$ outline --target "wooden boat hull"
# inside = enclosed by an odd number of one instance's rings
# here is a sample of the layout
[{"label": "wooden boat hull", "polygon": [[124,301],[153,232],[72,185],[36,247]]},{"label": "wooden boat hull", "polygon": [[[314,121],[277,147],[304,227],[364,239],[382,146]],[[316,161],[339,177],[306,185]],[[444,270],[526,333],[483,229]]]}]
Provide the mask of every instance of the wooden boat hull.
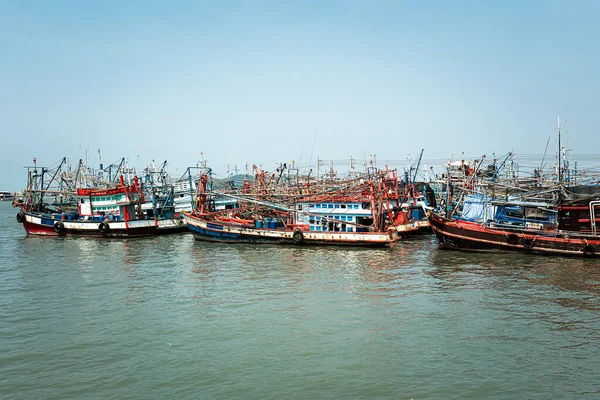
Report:
[{"label": "wooden boat hull", "polygon": [[156,234],[157,228],[157,222],[153,220],[117,221],[107,221],[101,222],[76,220],[72,221],[67,220],[63,221],[52,219],[39,215],[27,213],[23,213],[23,226],[27,233],[32,235],[55,236],[75,236],[109,238],[124,238],[150,236]]},{"label": "wooden boat hull", "polygon": [[432,229],[430,224],[428,220],[418,220],[413,222],[413,226],[414,226],[416,232],[411,232],[420,234],[425,233],[432,233]]},{"label": "wooden boat hull", "polygon": [[161,235],[181,233],[189,233],[190,231],[183,219],[178,218],[158,220],[158,225],[156,233],[157,235]]},{"label": "wooden boat hull", "polygon": [[439,242],[440,248],[470,251],[508,251],[530,253],[595,257],[600,256],[600,237],[591,235],[557,232],[547,232],[531,230],[505,229],[484,226],[476,223],[456,220],[450,220],[435,214],[431,213],[429,217],[430,224]]},{"label": "wooden boat hull", "polygon": [[255,228],[247,225],[222,223],[218,221],[211,221],[196,217],[186,213],[185,220],[189,229],[197,240],[213,242],[234,243],[267,244],[317,245],[361,246],[366,247],[385,247],[399,240],[398,232],[384,233],[358,232],[306,232],[277,229],[271,229]]},{"label": "wooden boat hull", "polygon": [[396,230],[400,236],[405,236],[417,233],[419,229],[415,224],[414,222],[412,223],[396,225]]}]

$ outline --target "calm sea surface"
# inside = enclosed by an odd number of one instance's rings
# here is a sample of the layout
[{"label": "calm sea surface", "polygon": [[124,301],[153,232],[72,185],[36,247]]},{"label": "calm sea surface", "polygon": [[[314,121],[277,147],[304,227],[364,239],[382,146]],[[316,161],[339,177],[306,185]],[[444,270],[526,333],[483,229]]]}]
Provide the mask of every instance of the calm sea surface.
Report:
[{"label": "calm sea surface", "polygon": [[580,259],[508,255],[481,255],[437,250],[434,238],[428,235],[406,241],[390,249],[374,250],[206,244],[194,241],[190,234],[130,240],[107,240],[27,237],[10,204],[0,202],[0,399],[132,398],[147,399],[185,398],[228,399],[334,399],[357,398],[419,399],[600,399],[600,262]]}]

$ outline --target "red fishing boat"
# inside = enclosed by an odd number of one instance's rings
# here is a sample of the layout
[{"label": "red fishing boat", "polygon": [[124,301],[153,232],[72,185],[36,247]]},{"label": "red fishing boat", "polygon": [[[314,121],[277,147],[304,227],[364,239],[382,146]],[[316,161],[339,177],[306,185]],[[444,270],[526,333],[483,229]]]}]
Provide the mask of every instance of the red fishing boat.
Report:
[{"label": "red fishing boat", "polygon": [[512,251],[530,253],[566,255],[590,257],[598,257],[600,248],[600,236],[597,235],[596,226],[600,219],[596,217],[596,210],[600,205],[600,201],[590,201],[585,204],[580,202],[557,206],[556,211],[558,217],[557,224],[553,226],[537,223],[529,223],[519,227],[498,226],[494,220],[483,222],[466,221],[454,218],[449,218],[433,212],[429,214],[429,220],[432,228],[439,242],[441,248],[471,251]]},{"label": "red fishing boat", "polygon": [[[209,176],[202,176],[197,189],[198,206],[192,213],[184,213],[185,222],[197,240],[233,243],[263,243],[311,245],[387,246],[398,241],[407,232],[417,230],[409,222],[408,212],[402,210],[398,190],[397,172],[385,170],[351,181],[346,181],[334,188],[331,184],[324,184],[318,190],[308,184],[291,189],[285,194],[270,192],[259,174],[258,189],[245,185],[241,193],[216,192],[207,190]],[[221,211],[212,210],[211,206],[217,197],[226,197],[237,199],[237,207]]]}]

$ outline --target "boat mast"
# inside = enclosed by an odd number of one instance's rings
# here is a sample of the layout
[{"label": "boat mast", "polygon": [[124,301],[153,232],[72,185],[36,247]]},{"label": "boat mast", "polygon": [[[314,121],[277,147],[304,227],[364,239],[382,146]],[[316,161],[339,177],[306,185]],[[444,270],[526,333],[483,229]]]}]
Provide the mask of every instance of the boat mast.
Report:
[{"label": "boat mast", "polygon": [[561,163],[561,144],[560,123],[560,117],[558,117],[558,181],[559,187],[562,183],[562,175],[561,170],[562,172]]},{"label": "boat mast", "polygon": [[446,199],[446,217],[447,219],[451,219],[452,215],[451,190],[451,186],[450,167],[450,163],[448,163],[447,170],[447,178]]},{"label": "boat mast", "polygon": [[422,149],[420,155],[415,169],[414,170],[414,175],[410,178],[412,178],[412,182],[415,182],[417,177],[417,173],[418,173],[424,150],[425,149]]}]

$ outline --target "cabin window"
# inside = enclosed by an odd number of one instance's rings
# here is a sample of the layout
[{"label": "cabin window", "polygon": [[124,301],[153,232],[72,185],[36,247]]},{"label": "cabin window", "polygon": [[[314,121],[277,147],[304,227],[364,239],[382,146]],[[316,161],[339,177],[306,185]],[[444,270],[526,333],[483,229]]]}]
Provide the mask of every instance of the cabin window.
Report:
[{"label": "cabin window", "polygon": [[359,205],[358,204],[354,204],[354,208],[353,206],[354,209],[359,209]]},{"label": "cabin window", "polygon": [[317,204],[316,203],[315,208],[321,208],[321,204]]},{"label": "cabin window", "polygon": [[333,204],[328,204],[327,207],[331,209],[334,208]]},{"label": "cabin window", "polygon": [[315,229],[315,227],[314,226],[310,226],[310,231],[314,231]]},{"label": "cabin window", "polygon": [[346,216],[342,216],[340,217],[342,221],[346,221]]},{"label": "cabin window", "polygon": [[340,205],[339,204],[335,204],[335,208],[340,208]]},{"label": "cabin window", "polygon": [[347,219],[348,222],[352,222],[353,218],[352,216],[348,216]]},{"label": "cabin window", "polygon": [[309,204],[309,207],[313,207],[316,205],[313,204]]},{"label": "cabin window", "polygon": [[317,228],[314,230],[318,231],[321,231],[321,227],[319,226],[314,227]]},{"label": "cabin window", "polygon": [[341,207],[343,209],[347,208],[346,204],[342,204]]},{"label": "cabin window", "polygon": [[85,203],[85,199],[82,198],[81,200],[81,204],[84,204]]},{"label": "cabin window", "polygon": [[519,218],[523,218],[523,209],[519,208],[506,208],[506,215],[509,217]]},{"label": "cabin window", "polygon": [[348,227],[347,230],[347,232],[353,232],[353,228],[352,227]]}]

